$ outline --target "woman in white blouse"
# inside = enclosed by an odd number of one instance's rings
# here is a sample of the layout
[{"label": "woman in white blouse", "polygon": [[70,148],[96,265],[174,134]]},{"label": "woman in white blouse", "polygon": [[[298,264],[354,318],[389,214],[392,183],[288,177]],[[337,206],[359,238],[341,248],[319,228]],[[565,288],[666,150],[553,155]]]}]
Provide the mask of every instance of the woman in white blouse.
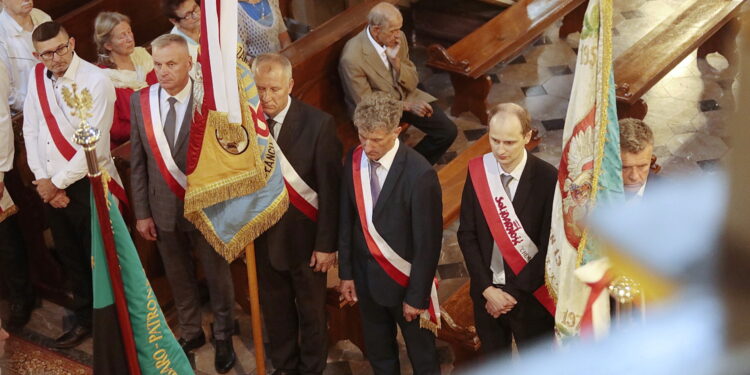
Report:
[{"label": "woman in white blouse", "polygon": [[157,82],[155,74],[153,70],[154,66],[151,55],[143,47],[136,47],[130,24],[130,19],[125,15],[115,12],[102,12],[96,17],[94,39],[97,46],[98,58],[98,65],[102,68],[112,81],[115,87],[117,98],[115,104],[114,119],[110,134],[111,147],[114,148],[130,139],[130,97],[134,92]]}]

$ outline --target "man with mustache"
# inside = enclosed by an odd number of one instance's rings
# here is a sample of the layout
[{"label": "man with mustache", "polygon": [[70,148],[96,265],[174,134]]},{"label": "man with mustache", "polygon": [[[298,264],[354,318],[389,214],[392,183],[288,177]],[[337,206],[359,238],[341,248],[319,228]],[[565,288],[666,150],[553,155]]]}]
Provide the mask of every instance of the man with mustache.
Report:
[{"label": "man with mustache", "polygon": [[72,108],[66,104],[63,95],[65,89],[70,90],[75,83],[79,92],[88,91],[92,99],[91,117],[85,119],[92,127],[100,129],[100,138],[96,146],[97,161],[113,177],[108,187],[115,197],[124,202],[126,198],[109,150],[109,135],[114,111],[115,93],[112,83],[99,68],[81,59],[74,51],[75,41],[59,23],[50,21],[40,24],[32,34],[35,52],[34,56],[42,62],[34,67],[29,77],[28,93],[24,105],[24,117],[23,132],[29,166],[36,179],[33,183],[41,199],[46,203],[44,207],[59,258],[72,284],[73,302],[70,307],[75,314],[76,324],[55,341],[55,348],[71,348],[78,345],[91,331],[93,293],[92,289],[91,256],[90,187],[86,177],[88,170],[85,154],[81,146],[72,142],[75,131],[83,119],[76,116]]}]

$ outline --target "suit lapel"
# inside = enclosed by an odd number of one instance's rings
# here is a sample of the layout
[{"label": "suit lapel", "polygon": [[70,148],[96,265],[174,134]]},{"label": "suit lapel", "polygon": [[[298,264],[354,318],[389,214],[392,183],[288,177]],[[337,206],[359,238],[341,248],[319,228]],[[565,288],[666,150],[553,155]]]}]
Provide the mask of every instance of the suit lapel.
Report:
[{"label": "suit lapel", "polygon": [[277,143],[286,156],[293,149],[292,146],[295,140],[294,136],[297,132],[296,127],[300,121],[299,116],[299,104],[293,99],[291,99],[290,107],[281,126]]},{"label": "suit lapel", "polygon": [[393,85],[393,78],[390,72],[383,63],[379,55],[370,41],[368,34],[368,29],[367,25],[361,34],[362,52],[366,63],[374,70],[385,80]]},{"label": "suit lapel", "polygon": [[531,190],[533,185],[533,181],[535,177],[535,172],[537,160],[534,156],[529,153],[528,154],[527,162],[522,173],[514,198],[512,202],[518,216],[521,209],[525,204],[531,194]]},{"label": "suit lapel", "polygon": [[373,217],[376,217],[387,203],[388,199],[400,177],[400,176],[404,169],[406,154],[406,147],[403,143],[399,143],[399,147],[387,175],[374,209]]},{"label": "suit lapel", "polygon": [[193,89],[191,85],[191,91],[185,115],[184,115],[183,119],[177,139],[175,143],[175,146],[172,150],[172,155],[174,156],[179,154],[178,151],[182,148],[184,143],[189,137],[190,130],[192,122],[193,112],[193,102],[194,100]]}]

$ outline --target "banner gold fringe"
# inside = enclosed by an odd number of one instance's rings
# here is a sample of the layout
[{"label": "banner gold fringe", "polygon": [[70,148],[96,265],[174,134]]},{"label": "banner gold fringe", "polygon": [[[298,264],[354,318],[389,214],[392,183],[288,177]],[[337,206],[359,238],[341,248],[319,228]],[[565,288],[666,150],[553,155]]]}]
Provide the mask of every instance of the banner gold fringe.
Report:
[{"label": "banner gold fringe", "polygon": [[[250,96],[247,90],[239,90],[243,124],[230,124],[228,118],[228,114],[214,111],[209,111],[205,126],[203,143],[209,137],[218,132],[220,137],[229,141],[240,143],[246,134],[248,145],[243,154],[253,156],[232,156],[236,157],[245,157],[248,162],[245,172],[239,173],[231,177],[227,177],[213,183],[203,185],[199,187],[191,186],[187,189],[184,204],[185,217],[189,219],[188,214],[227,200],[250,194],[265,186],[268,176],[263,174],[263,162],[260,158],[261,152],[256,133],[253,117],[247,104],[250,103]],[[242,68],[249,69],[245,66],[241,67],[242,62],[238,61],[237,73],[239,87],[250,87],[255,85],[250,77],[242,74]],[[188,176],[188,183],[190,186],[190,176]],[[212,138],[211,142],[219,142]]]},{"label": "banner gold fringe", "polygon": [[[596,122],[598,129],[595,160],[593,176],[591,196],[588,203],[588,207],[592,207],[596,204],[597,194],[599,190],[599,179],[601,172],[604,149],[608,127],[608,115],[610,87],[609,87],[612,64],[612,26],[613,11],[612,0],[604,0],[600,2],[600,29],[599,27],[602,49],[597,64],[601,69],[599,93],[598,97],[599,113]],[[588,240],[589,231],[587,227],[583,233],[579,244],[576,265],[578,268],[582,265],[584,254]],[[603,62],[610,62],[606,64]]]},{"label": "banner gold fringe", "polygon": [[420,314],[419,322],[420,328],[428,329],[429,330],[436,336],[438,335],[438,331],[440,328],[440,321],[436,324],[430,320],[429,313],[427,313],[427,317],[424,316],[423,312],[421,316]]},{"label": "banner gold fringe", "polygon": [[185,217],[202,233],[208,242],[214,249],[218,253],[228,262],[232,262],[244,253],[245,247],[248,243],[252,241],[280,219],[285,213],[288,207],[289,201],[286,189],[281,193],[272,204],[261,213],[256,216],[253,220],[245,224],[242,228],[232,239],[229,243],[224,243],[216,234],[215,229],[206,214],[201,210],[189,213],[185,212]]}]

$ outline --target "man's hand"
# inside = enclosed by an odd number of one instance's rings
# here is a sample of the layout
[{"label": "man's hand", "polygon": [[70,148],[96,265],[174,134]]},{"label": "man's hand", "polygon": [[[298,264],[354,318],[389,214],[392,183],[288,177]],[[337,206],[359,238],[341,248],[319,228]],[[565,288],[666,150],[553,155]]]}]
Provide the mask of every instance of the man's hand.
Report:
[{"label": "man's hand", "polygon": [[420,117],[431,117],[433,110],[431,105],[424,101],[418,100],[413,102],[405,101],[404,104],[404,110],[414,114]]},{"label": "man's hand", "polygon": [[56,195],[59,189],[53,184],[49,178],[42,178],[44,179],[39,179],[32,182],[37,188],[37,192],[45,203],[50,202]]},{"label": "man's hand", "polygon": [[400,72],[400,59],[398,56],[400,49],[400,38],[398,38],[394,44],[390,46],[386,46],[385,51],[386,56],[392,67],[396,72]]},{"label": "man's hand", "polygon": [[353,280],[340,280],[339,287],[339,291],[344,300],[348,302],[349,304],[353,304],[358,301],[357,295],[356,294],[355,285]]},{"label": "man's hand", "polygon": [[404,302],[403,305],[403,315],[406,321],[409,322],[419,317],[419,315],[425,310],[415,308]]},{"label": "man's hand", "polygon": [[4,194],[4,188],[5,186],[3,181],[0,181],[0,199],[2,199]]},{"label": "man's hand", "polygon": [[65,208],[69,204],[70,200],[65,191],[66,190],[58,190],[58,192],[49,202],[50,205],[55,208]]},{"label": "man's hand", "polygon": [[517,303],[514,297],[502,290],[502,289],[491,286],[483,290],[483,295],[487,301],[485,307],[488,313],[495,318],[510,311]]},{"label": "man's hand", "polygon": [[309,266],[314,268],[313,270],[316,272],[327,272],[336,262],[336,253],[327,253],[323,252],[313,251],[310,262]]},{"label": "man's hand", "polygon": [[144,239],[151,241],[155,241],[157,238],[157,233],[155,225],[153,219],[149,217],[149,218],[137,220],[136,225],[137,230]]}]

